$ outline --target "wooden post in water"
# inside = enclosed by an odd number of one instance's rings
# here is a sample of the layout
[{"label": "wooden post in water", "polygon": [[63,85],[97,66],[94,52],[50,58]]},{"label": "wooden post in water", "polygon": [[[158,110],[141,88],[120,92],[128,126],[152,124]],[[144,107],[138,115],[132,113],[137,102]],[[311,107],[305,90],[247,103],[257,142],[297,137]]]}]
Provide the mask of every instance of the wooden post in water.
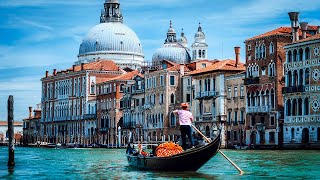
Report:
[{"label": "wooden post in water", "polygon": [[13,121],[14,123],[13,116],[13,104],[14,102],[13,97],[11,94],[8,99],[8,108],[7,106],[8,114],[8,127],[9,143],[8,147],[9,151],[9,155],[8,164],[9,167],[15,166],[14,157],[14,132]]}]

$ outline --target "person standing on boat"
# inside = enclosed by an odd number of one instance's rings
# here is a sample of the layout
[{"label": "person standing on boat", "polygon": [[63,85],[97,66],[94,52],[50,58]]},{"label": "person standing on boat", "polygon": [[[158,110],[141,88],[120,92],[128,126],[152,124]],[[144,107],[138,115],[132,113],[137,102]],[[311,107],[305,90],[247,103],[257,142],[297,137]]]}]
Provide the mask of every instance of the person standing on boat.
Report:
[{"label": "person standing on boat", "polygon": [[193,116],[191,112],[188,109],[188,103],[183,103],[181,104],[182,110],[176,110],[172,112],[177,115],[178,115],[179,119],[180,129],[181,132],[182,146],[185,151],[187,149],[186,138],[187,135],[190,141],[192,147],[193,145],[193,141],[192,137],[191,124],[193,120]]}]

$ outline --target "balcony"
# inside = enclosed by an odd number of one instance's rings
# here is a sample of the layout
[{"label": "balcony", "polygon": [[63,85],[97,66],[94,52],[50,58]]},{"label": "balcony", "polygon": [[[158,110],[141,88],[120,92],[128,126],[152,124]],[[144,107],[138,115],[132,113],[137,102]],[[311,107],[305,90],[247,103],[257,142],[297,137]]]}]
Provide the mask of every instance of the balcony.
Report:
[{"label": "balcony", "polygon": [[320,123],[320,115],[306,115],[304,116],[286,116],[284,120],[284,123],[289,124],[295,124],[312,123]]},{"label": "balcony", "polygon": [[282,89],[282,94],[293,93],[300,92],[304,92],[304,86],[300,85],[300,86],[284,87]]},{"label": "balcony", "polygon": [[197,92],[196,95],[196,99],[209,98],[214,97],[218,95],[218,92],[212,91],[205,91],[203,92]]},{"label": "balcony", "polygon": [[96,117],[96,114],[86,114],[82,117],[86,120],[91,119],[96,119],[97,115]]},{"label": "balcony", "polygon": [[144,104],[144,106],[143,106],[145,110],[150,109],[154,106],[153,105],[148,103],[149,104]]},{"label": "balcony", "polygon": [[144,93],[144,89],[141,89],[137,90],[132,90],[131,94],[136,95],[136,94],[140,94]]},{"label": "balcony", "polygon": [[248,78],[244,79],[244,85],[259,84],[259,82],[260,78],[258,77],[251,77],[253,78]]},{"label": "balcony", "polygon": [[247,111],[248,115],[250,113],[269,113],[270,111],[270,107],[268,106],[257,106],[253,107],[249,107],[248,106]]}]

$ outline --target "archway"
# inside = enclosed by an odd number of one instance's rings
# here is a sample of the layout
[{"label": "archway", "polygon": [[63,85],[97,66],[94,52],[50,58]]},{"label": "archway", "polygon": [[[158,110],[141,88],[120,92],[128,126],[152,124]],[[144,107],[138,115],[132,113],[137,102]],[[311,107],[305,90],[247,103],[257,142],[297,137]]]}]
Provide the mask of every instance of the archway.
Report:
[{"label": "archway", "polygon": [[250,135],[250,143],[251,145],[255,145],[256,143],[256,133],[254,130]]},{"label": "archway", "polygon": [[302,132],[302,142],[300,143],[305,144],[309,143],[309,129],[305,128],[304,128]]}]

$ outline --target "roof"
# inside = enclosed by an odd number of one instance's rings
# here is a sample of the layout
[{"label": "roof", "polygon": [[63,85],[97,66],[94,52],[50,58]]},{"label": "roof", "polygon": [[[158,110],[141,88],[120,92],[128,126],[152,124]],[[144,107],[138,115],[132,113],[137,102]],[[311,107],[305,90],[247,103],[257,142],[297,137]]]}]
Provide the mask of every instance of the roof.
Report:
[{"label": "roof", "polygon": [[[8,125],[7,121],[0,121],[0,126],[8,126]],[[14,120],[14,126],[22,126],[23,124],[23,122],[15,122]]]},{"label": "roof", "polygon": [[139,74],[139,73],[136,69],[135,71],[129,72],[125,74],[120,75],[116,77],[107,79],[106,81],[100,82],[103,83],[115,80],[130,80],[135,76]]},{"label": "roof", "polygon": [[217,61],[212,64],[212,65],[205,68],[200,69],[193,71],[188,74],[192,75],[199,74],[214,71],[245,71],[246,69],[244,64],[243,63],[239,63],[238,67],[234,66],[236,65],[236,61],[235,60],[227,59],[228,60]]},{"label": "roof", "polygon": [[[284,35],[291,36],[292,34],[292,28],[290,27],[280,27],[278,28],[273,30],[259,35],[248,39],[246,41],[254,40],[255,39],[262,38],[274,35]],[[317,30],[317,27],[319,26],[310,26],[309,24],[308,29],[309,30],[313,30],[311,31]],[[300,28],[299,31],[299,35],[302,36],[302,32]],[[307,34],[307,36],[312,36],[309,34]]]},{"label": "roof", "polygon": [[320,39],[320,34],[316,34],[316,35],[311,36],[304,39],[299,40],[292,43],[290,44],[295,44],[303,42],[312,41],[312,40],[316,40]]}]

